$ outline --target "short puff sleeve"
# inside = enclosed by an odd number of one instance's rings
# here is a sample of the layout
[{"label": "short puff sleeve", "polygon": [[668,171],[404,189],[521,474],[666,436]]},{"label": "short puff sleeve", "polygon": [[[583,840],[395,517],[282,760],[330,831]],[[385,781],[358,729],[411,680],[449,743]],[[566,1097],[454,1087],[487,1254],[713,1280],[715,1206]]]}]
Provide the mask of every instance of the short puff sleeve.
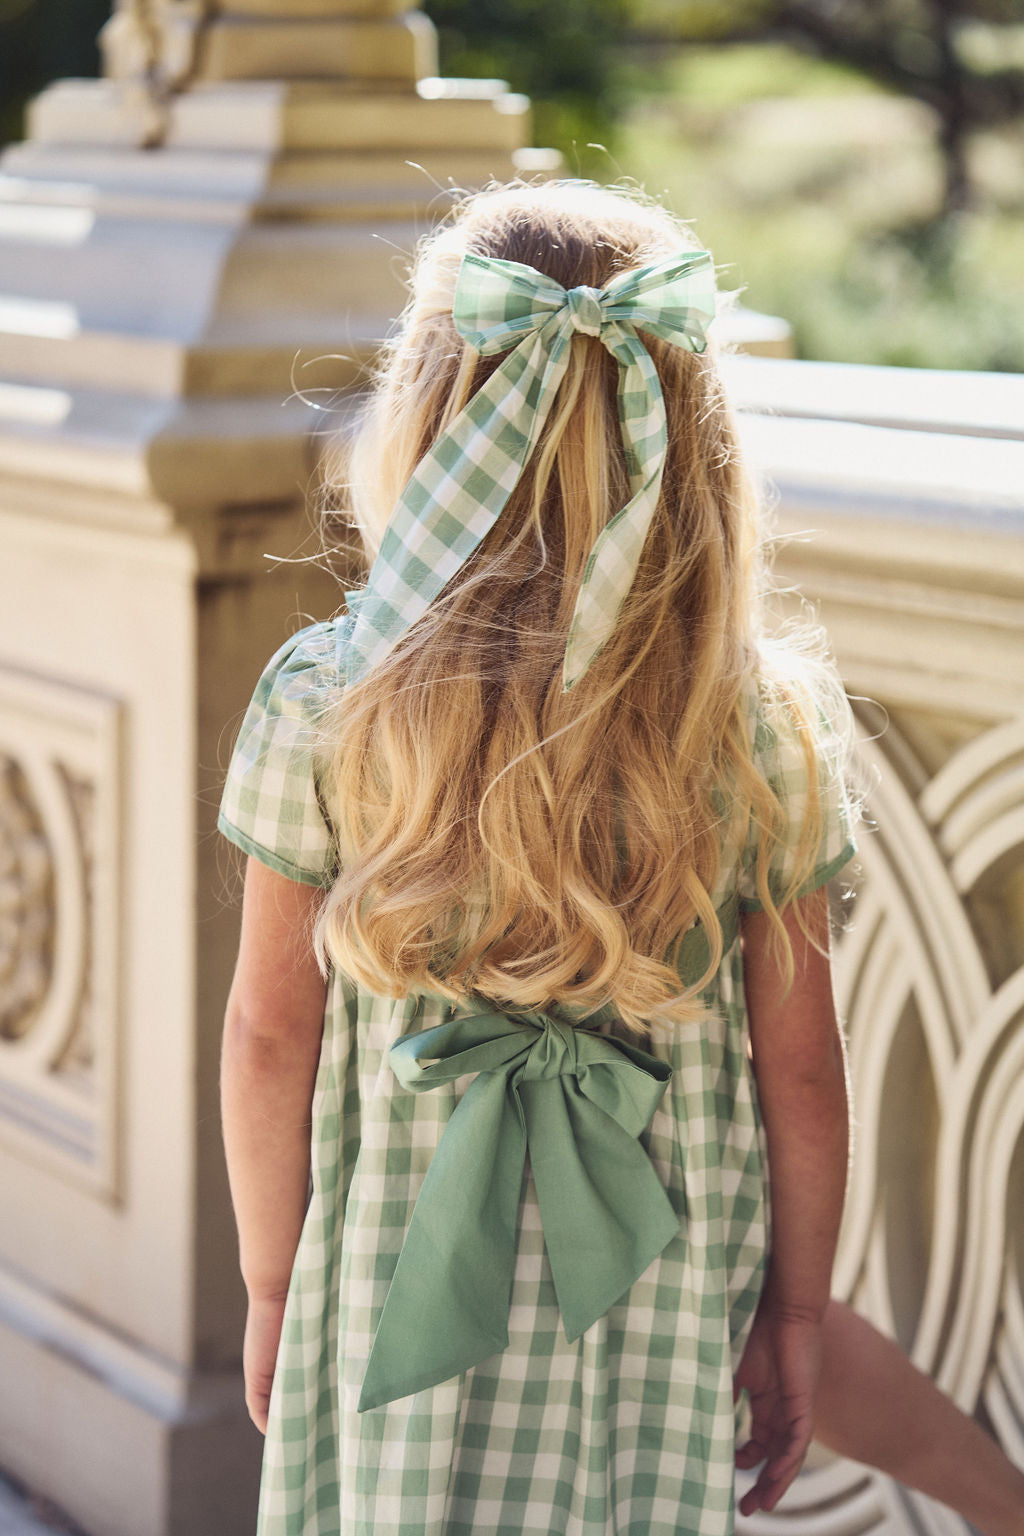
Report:
[{"label": "short puff sleeve", "polygon": [[223,791],[217,828],[231,842],[279,874],[303,884],[323,886],[332,882],[336,871],[335,843],[318,788],[315,758],[317,716],[331,690],[331,664],[335,656],[328,625],[312,625],[292,637],[273,656],[259,680],[236,741]]},{"label": "short puff sleeve", "polygon": [[[800,729],[778,696],[761,685],[753,711],[753,757],[755,769],[771,788],[781,805],[783,816],[781,834],[771,854],[767,880],[773,901],[778,901],[789,888],[796,872],[801,831],[807,810],[812,772],[816,778],[821,819],[820,835],[813,864],[796,893],[801,897],[823,886],[845,866],[857,851],[854,833],[858,812],[849,788],[848,771],[849,746],[853,735],[852,714],[838,679],[823,703],[809,698],[801,699],[806,722]],[[743,855],[739,884],[740,910],[757,911],[764,906],[756,890],[757,826],[751,825]],[[813,732],[810,744],[807,740],[807,731]]]}]

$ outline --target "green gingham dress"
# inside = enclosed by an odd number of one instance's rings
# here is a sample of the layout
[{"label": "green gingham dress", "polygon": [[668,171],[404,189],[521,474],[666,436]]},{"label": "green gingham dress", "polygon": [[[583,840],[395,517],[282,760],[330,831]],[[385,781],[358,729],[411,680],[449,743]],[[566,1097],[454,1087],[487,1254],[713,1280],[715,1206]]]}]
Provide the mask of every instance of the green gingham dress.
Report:
[{"label": "green gingham dress", "polygon": [[[338,973],[331,977],[312,1111],[312,1192],[292,1277],[271,1399],[257,1536],[728,1536],[733,1529],[734,1411],[732,1379],[761,1290],[768,1226],[762,1137],[749,1059],[740,949],[727,917],[728,950],[704,994],[706,1024],[656,1036],[647,1049],[670,1064],[673,1076],[642,1141],[679,1217],[679,1233],[617,1303],[571,1344],[561,1325],[529,1165],[522,1188],[507,1348],[450,1381],[361,1413],[356,1408],[374,1334],[420,1186],[466,1079],[416,1094],[403,1089],[389,1066],[388,1050],[400,1035],[450,1018],[447,1001],[423,997],[398,1001],[364,992]],[[311,886],[330,884],[336,856],[315,772],[312,727],[319,701],[344,673],[345,621],[308,627],[278,650],[263,674],[240,730],[218,821],[229,840],[278,873]],[[798,821],[807,778],[802,754],[758,718],[751,700],[757,761]],[[822,770],[825,832],[810,890],[835,874],[855,852],[841,777]],[[756,907],[750,846],[723,866],[715,906],[732,913]],[[772,876],[784,877],[784,848]]]}]

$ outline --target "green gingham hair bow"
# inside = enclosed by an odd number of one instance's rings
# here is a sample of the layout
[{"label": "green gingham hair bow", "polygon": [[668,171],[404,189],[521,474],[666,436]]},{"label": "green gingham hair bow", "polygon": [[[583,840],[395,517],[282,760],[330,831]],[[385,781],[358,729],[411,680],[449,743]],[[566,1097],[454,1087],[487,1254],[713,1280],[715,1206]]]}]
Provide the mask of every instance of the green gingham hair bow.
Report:
[{"label": "green gingham hair bow", "polygon": [[364,591],[352,595],[347,680],[355,683],[374,667],[426,610],[471,555],[499,517],[538,440],[566,366],[574,333],[597,337],[619,363],[618,408],[632,497],[602,530],[587,561],[570,628],[563,666],[563,687],[566,692],[580,680],[608,640],[632,583],[659,495],[667,446],[665,405],[656,368],[637,331],[642,330],[698,353],[705,351],[707,327],[715,313],[715,271],[708,251],[683,251],[657,263],[615,277],[604,290],[580,286],[569,290],[527,265],[468,254],[462,260],[453,303],[453,322],[465,341],[483,355],[510,353],[420,461],[391,516]]}]

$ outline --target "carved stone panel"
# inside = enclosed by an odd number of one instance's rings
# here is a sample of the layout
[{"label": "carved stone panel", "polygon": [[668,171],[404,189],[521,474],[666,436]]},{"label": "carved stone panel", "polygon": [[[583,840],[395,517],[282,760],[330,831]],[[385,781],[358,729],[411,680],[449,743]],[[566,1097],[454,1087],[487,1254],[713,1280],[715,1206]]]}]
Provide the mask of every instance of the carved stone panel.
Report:
[{"label": "carved stone panel", "polygon": [[[858,752],[870,787],[868,824],[861,835],[861,873],[849,922],[836,947],[837,992],[848,1029],[855,1119],[855,1152],[833,1289],[899,1342],[959,1405],[996,1433],[1010,1458],[1024,1465],[1024,812],[1024,719],[1001,723],[953,749],[937,772],[930,772],[910,744],[915,732],[870,712]],[[969,1527],[951,1512],[859,1467],[817,1454],[773,1517],[741,1522],[743,1531],[858,1536],[913,1530],[923,1536],[968,1536]]]},{"label": "carved stone panel", "polygon": [[105,696],[17,670],[0,668],[0,1140],[16,1153],[49,1166],[110,1198],[117,1192],[117,1112],[118,916],[121,844],[119,825],[119,705]]}]

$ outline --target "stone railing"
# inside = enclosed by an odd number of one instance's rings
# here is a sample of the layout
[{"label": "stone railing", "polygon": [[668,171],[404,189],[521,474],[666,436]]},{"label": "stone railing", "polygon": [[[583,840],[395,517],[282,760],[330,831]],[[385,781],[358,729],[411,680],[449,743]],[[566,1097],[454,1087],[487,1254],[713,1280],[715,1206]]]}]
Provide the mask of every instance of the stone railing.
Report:
[{"label": "stone railing", "polygon": [[[1024,379],[736,359],[730,366],[749,451],[778,489],[779,576],[812,600],[827,628],[860,721],[859,757],[869,802],[856,893],[837,955],[838,991],[848,1023],[856,1118],[856,1148],[835,1289],[892,1334],[951,1395],[995,1431],[1011,1458],[1024,1466],[1024,694]],[[966,1536],[963,1521],[863,1469],[820,1457],[774,1517],[745,1522],[744,1530],[804,1533],[914,1532]]]}]

